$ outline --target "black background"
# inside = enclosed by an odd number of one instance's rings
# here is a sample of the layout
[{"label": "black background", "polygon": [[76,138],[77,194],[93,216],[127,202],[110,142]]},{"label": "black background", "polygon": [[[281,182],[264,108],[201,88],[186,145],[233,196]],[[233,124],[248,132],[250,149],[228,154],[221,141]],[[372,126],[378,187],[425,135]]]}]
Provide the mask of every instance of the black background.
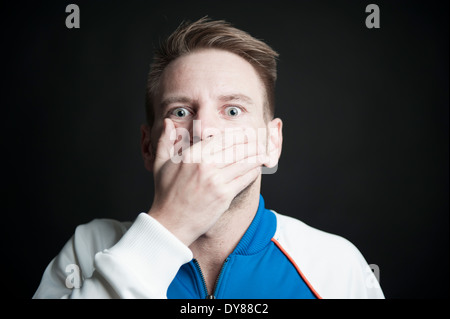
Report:
[{"label": "black background", "polygon": [[[206,15],[216,19],[223,19],[265,41],[280,53],[275,114],[284,121],[284,145],[278,173],[263,176],[262,193],[269,208],[300,219],[311,226],[346,237],[358,247],[368,262],[379,265],[384,293],[389,298],[423,298],[448,297],[449,277],[449,196],[449,126],[448,1],[340,1],[101,1],[17,2],[2,6],[2,169],[2,283],[11,298],[31,298],[47,265],[71,236],[76,226],[96,218],[131,220],[150,207],[153,191],[152,176],[144,169],[140,151],[140,124],[144,122],[144,99],[146,78],[154,47],[184,19],[194,20]],[[78,3],[81,13],[81,29],[67,29],[65,8],[70,3]],[[371,3],[379,4],[381,14],[381,29],[367,29],[365,7]]]}]

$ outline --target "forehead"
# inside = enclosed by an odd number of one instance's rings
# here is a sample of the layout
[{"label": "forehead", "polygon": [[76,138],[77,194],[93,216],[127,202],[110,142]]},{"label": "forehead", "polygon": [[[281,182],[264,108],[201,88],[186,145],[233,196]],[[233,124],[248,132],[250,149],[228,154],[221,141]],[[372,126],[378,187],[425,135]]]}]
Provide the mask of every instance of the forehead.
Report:
[{"label": "forehead", "polygon": [[178,58],[169,64],[162,74],[160,83],[159,100],[160,101],[172,95],[183,95],[195,100],[208,99],[218,99],[218,97],[230,94],[240,94],[248,96],[257,104],[262,105],[265,94],[264,88],[261,80],[257,72],[251,64],[236,54],[222,50],[212,49],[199,50]]}]

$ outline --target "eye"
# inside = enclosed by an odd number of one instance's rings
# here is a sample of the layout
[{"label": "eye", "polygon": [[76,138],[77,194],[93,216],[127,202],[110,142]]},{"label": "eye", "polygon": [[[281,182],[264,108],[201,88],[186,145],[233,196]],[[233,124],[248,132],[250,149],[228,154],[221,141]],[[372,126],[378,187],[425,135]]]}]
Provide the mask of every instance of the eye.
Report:
[{"label": "eye", "polygon": [[227,107],[225,110],[226,115],[230,117],[236,117],[242,113],[240,112],[242,112],[240,108],[233,106],[229,106],[231,107]]},{"label": "eye", "polygon": [[183,118],[190,115],[191,114],[187,109],[182,107],[179,107],[171,111],[171,115],[175,115],[174,116],[179,118]]}]

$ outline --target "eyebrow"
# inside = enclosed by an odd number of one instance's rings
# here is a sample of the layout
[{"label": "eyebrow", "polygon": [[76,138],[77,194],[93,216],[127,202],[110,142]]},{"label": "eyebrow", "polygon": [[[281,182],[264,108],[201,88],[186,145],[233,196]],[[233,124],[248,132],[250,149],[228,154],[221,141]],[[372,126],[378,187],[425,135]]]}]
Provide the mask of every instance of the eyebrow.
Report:
[{"label": "eyebrow", "polygon": [[[246,95],[239,93],[233,93],[231,94],[225,94],[218,96],[218,100],[222,102],[237,102],[241,101],[247,104],[253,105],[254,103],[252,99]],[[193,104],[194,100],[186,96],[170,96],[165,98],[164,98],[161,103],[161,108],[164,109],[169,105],[171,104],[180,103]]]},{"label": "eyebrow", "polygon": [[220,95],[219,97],[219,100],[223,102],[237,101],[241,101],[248,104],[254,104],[252,99],[244,94],[237,93],[235,94]]},{"label": "eyebrow", "polygon": [[189,105],[192,101],[192,99],[185,96],[169,96],[171,97],[164,98],[161,103],[161,108],[164,109],[169,105],[171,104],[178,103],[189,103]]}]

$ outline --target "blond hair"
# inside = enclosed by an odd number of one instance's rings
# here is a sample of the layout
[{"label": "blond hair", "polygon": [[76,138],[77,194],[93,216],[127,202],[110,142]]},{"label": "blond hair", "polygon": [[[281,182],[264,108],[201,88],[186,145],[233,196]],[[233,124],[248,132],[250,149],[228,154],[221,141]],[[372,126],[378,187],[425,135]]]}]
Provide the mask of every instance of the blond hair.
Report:
[{"label": "blond hair", "polygon": [[228,22],[221,20],[214,21],[205,17],[193,22],[183,22],[167,39],[155,52],[148,77],[146,97],[146,115],[148,124],[152,127],[154,120],[154,98],[158,89],[160,78],[164,70],[172,61],[197,49],[211,48],[216,49],[221,49],[236,54],[243,58],[253,66],[257,72],[265,88],[266,97],[265,110],[266,118],[273,118],[274,114],[274,96],[276,77],[277,79],[276,60],[278,53],[265,43],[253,37],[249,34],[232,26]]}]

